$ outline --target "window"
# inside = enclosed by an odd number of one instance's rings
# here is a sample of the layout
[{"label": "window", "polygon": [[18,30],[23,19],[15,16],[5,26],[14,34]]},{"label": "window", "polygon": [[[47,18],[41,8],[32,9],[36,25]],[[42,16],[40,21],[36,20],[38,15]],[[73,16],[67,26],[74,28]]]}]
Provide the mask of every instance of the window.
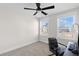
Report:
[{"label": "window", "polygon": [[74,17],[72,16],[61,16],[58,20],[58,25],[57,23],[59,32],[64,32],[62,31],[67,32],[73,31],[72,30],[73,25],[74,23]]},{"label": "window", "polygon": [[75,22],[74,16],[62,16],[58,18],[57,23],[57,37],[63,39],[72,39],[73,35],[73,26]]},{"label": "window", "polygon": [[40,20],[40,34],[47,34],[48,32],[48,19],[42,19],[44,20]]}]

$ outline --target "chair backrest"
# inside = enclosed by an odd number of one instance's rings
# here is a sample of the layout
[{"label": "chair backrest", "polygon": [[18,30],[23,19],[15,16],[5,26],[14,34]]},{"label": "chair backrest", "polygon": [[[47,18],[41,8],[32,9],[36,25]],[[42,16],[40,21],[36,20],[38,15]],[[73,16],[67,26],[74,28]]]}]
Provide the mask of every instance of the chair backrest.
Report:
[{"label": "chair backrest", "polygon": [[57,47],[58,49],[58,43],[56,39],[57,38],[48,38],[49,44],[49,50],[51,51],[56,49]]},{"label": "chair backrest", "polygon": [[58,52],[58,43],[56,38],[48,38],[49,44],[49,49],[52,53],[53,52],[57,57],[59,53]]}]

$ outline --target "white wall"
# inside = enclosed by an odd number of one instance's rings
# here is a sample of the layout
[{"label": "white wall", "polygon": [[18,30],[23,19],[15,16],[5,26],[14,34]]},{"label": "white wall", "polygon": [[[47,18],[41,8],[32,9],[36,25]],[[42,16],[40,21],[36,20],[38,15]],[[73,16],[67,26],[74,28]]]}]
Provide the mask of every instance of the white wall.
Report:
[{"label": "white wall", "polygon": [[6,3],[8,4],[0,4],[0,53],[2,53],[15,49],[23,46],[26,45],[33,43],[37,41],[38,41],[38,24],[37,20],[32,16],[28,14],[30,13],[26,11],[22,8],[24,8],[24,4],[10,4]]},{"label": "white wall", "polygon": [[76,22],[79,26],[79,8],[78,8],[76,13],[77,15],[76,14],[77,19],[76,17],[77,21]]},{"label": "white wall", "polygon": [[48,33],[50,38],[51,37],[56,37],[57,35],[57,16],[56,15],[52,15],[49,20]]}]

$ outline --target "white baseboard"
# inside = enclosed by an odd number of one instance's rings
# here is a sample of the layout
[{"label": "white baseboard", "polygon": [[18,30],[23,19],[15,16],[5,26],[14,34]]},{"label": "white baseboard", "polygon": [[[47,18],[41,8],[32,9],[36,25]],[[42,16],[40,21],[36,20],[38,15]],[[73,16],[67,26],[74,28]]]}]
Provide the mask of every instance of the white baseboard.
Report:
[{"label": "white baseboard", "polygon": [[32,41],[26,44],[27,43],[17,46],[16,46],[12,48],[7,49],[3,51],[0,51],[0,55],[1,54],[14,50],[25,46],[29,45],[38,41],[37,39],[36,41]]},{"label": "white baseboard", "polygon": [[44,40],[39,40],[46,43],[48,43],[48,41]]}]

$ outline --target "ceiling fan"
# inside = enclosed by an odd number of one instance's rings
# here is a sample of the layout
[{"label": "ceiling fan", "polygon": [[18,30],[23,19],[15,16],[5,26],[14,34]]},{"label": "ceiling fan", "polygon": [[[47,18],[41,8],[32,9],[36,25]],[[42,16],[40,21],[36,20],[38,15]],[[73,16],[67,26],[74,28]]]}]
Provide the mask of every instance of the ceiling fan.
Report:
[{"label": "ceiling fan", "polygon": [[32,15],[35,15],[39,12],[37,11],[41,11],[41,13],[44,13],[42,14],[47,15],[47,13],[42,10],[54,9],[55,8],[54,4],[53,6],[50,6],[42,8],[40,6],[41,4],[40,3],[36,3],[37,8],[36,9],[30,8],[25,8],[23,9],[30,10],[36,10],[36,12]]}]

